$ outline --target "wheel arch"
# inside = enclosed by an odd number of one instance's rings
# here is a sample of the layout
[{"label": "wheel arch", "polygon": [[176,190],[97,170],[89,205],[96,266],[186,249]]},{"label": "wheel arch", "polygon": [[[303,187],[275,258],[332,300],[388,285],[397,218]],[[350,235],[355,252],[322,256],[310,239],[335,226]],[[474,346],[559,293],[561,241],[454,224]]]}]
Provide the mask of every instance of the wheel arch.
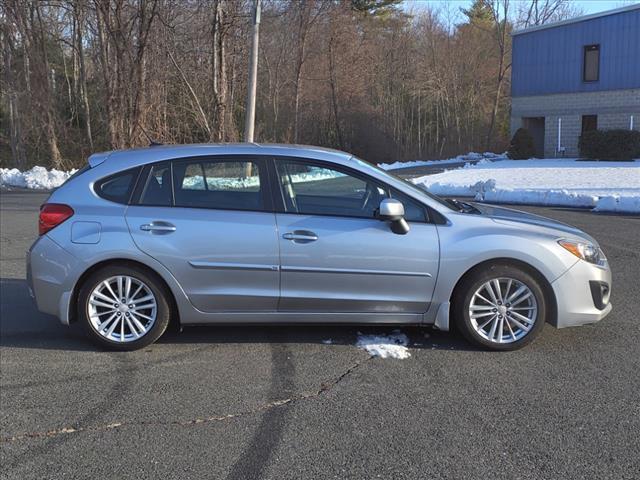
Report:
[{"label": "wheel arch", "polygon": [[87,278],[95,272],[107,266],[117,265],[128,266],[132,265],[143,270],[157,279],[168,295],[168,301],[171,309],[170,324],[179,328],[180,322],[180,313],[174,293],[169,284],[160,273],[148,265],[139,261],[126,258],[114,258],[100,261],[88,267],[79,277],[75,283],[71,295],[69,313],[69,323],[75,323],[77,320],[77,304],[80,287]]},{"label": "wheel arch", "polygon": [[491,265],[505,265],[514,266],[525,271],[538,280],[548,300],[547,313],[548,323],[555,324],[557,316],[557,300],[550,282],[541,271],[529,263],[518,259],[507,257],[495,257],[497,258],[488,259],[478,263],[467,269],[458,279],[449,297],[449,316],[451,319],[453,305],[457,294],[461,286],[466,278],[476,271],[487,267]]}]

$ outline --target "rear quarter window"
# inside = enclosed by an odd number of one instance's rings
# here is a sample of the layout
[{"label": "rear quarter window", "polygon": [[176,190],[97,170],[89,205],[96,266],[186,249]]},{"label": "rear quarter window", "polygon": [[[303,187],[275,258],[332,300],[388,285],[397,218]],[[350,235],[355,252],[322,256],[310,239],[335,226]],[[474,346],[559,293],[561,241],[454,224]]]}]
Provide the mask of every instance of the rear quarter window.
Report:
[{"label": "rear quarter window", "polygon": [[101,197],[107,200],[122,204],[128,204],[135,186],[139,172],[139,168],[134,168],[105,177],[97,182],[95,188],[96,193]]}]

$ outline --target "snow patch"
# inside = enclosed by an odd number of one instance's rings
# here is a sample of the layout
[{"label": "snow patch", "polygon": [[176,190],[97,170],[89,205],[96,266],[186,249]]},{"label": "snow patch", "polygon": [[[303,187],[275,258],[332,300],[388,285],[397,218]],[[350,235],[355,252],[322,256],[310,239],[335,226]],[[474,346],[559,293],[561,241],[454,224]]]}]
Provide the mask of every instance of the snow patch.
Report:
[{"label": "snow patch", "polygon": [[376,357],[387,358],[405,359],[411,356],[407,346],[409,342],[408,336],[398,330],[394,330],[390,335],[365,335],[359,332],[356,345],[357,347],[366,351],[372,356]]},{"label": "snow patch", "polygon": [[60,186],[72,175],[77,171],[75,169],[68,172],[53,169],[49,170],[40,166],[36,166],[31,169],[23,172],[15,168],[0,168],[0,186],[4,186],[34,189],[44,189],[48,190],[56,188]]}]

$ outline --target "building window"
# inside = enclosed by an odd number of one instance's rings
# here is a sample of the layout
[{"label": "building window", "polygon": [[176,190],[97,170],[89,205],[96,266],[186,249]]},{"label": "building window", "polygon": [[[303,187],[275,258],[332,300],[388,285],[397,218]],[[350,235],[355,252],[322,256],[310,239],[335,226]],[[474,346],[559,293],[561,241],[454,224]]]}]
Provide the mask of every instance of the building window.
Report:
[{"label": "building window", "polygon": [[586,115],[582,116],[582,134],[589,131],[597,130],[597,115]]},{"label": "building window", "polygon": [[595,82],[599,80],[599,55],[600,45],[589,45],[584,47],[583,72],[583,82]]}]

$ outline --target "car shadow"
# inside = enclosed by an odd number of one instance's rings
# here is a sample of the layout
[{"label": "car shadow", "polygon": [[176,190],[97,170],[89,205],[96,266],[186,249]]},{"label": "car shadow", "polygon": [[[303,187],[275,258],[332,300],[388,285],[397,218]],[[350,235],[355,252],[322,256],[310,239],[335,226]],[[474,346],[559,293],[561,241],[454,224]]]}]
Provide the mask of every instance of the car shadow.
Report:
[{"label": "car shadow", "polygon": [[[180,333],[177,328],[171,328],[156,342],[161,345],[182,344],[267,344],[271,343],[293,344],[348,345],[355,345],[359,334],[368,335],[389,335],[398,330],[408,336],[410,349],[455,350],[475,351],[479,349],[469,344],[456,334],[438,331],[428,327],[385,325],[322,325],[294,324],[280,325],[244,324],[242,325],[217,325],[185,327]],[[7,347],[34,349],[78,351],[96,351],[100,349],[90,343],[79,325],[64,326],[53,316],[39,312],[29,294],[27,284],[24,279],[1,278],[0,283],[0,346]]]}]

